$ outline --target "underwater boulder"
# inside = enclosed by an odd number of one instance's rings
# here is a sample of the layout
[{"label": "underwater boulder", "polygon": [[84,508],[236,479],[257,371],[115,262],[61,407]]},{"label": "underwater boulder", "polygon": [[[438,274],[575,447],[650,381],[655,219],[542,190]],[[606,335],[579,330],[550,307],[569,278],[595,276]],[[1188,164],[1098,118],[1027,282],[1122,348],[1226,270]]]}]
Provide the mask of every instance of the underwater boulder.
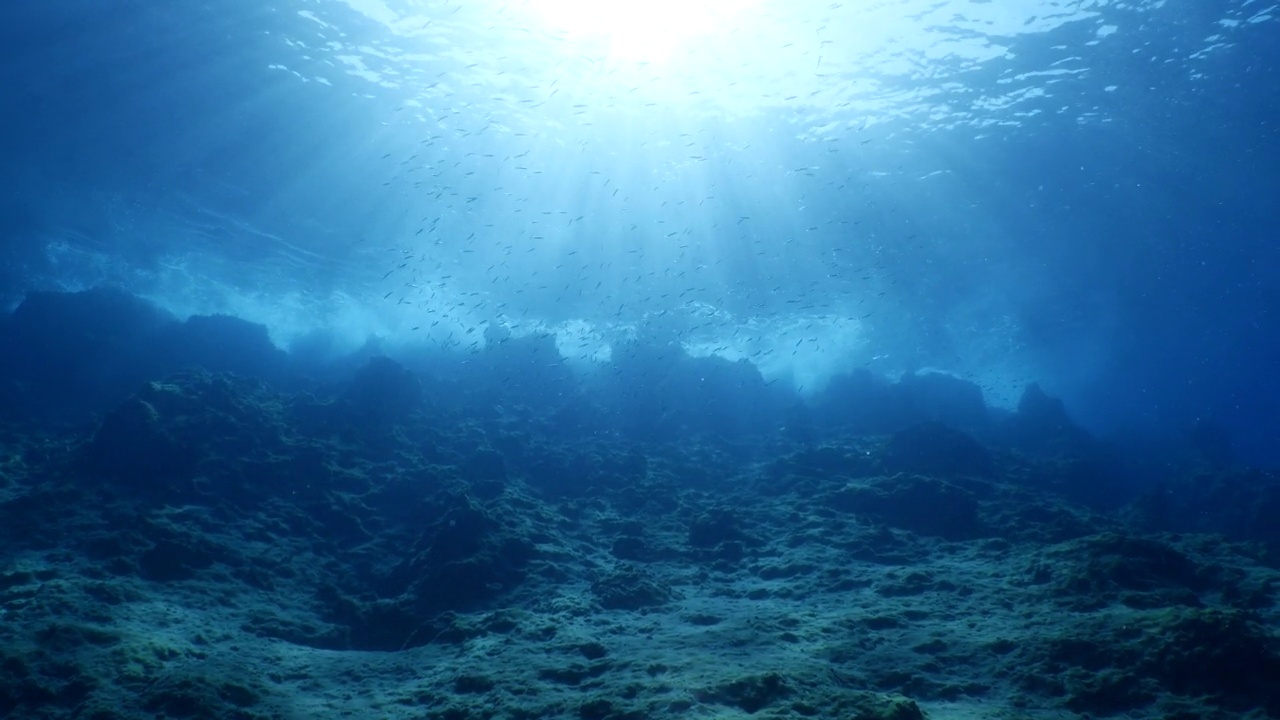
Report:
[{"label": "underwater boulder", "polygon": [[228,372],[261,379],[275,379],[283,376],[288,356],[272,342],[265,326],[227,315],[195,315],[163,334],[163,341],[167,346],[166,366],[175,369],[197,366],[211,373]]},{"label": "underwater boulder", "polygon": [[996,470],[995,462],[989,451],[970,436],[938,422],[928,422],[894,433],[885,450],[882,461],[887,471],[918,473],[943,477],[963,476],[967,475],[988,477],[994,475]]},{"label": "underwater boulder", "polygon": [[863,482],[851,482],[830,497],[828,504],[838,511],[864,515],[880,523],[920,535],[940,537],[949,540],[963,540],[981,536],[984,532],[979,515],[979,503],[972,493],[956,485],[934,478],[905,474],[879,478]]},{"label": "underwater boulder", "polygon": [[103,287],[74,293],[31,292],[0,326],[0,375],[22,385],[26,405],[10,410],[44,414],[52,411],[99,412],[128,396],[139,384],[161,375],[161,364],[154,352],[154,339],[160,331],[177,323],[175,318],[149,302],[118,289]]},{"label": "underwater boulder", "polygon": [[981,388],[973,382],[942,372],[925,371],[904,375],[893,389],[900,395],[905,406],[911,409],[913,422],[937,421],[958,428],[972,430],[984,428],[989,422],[988,410]]},{"label": "underwater boulder", "polygon": [[199,439],[191,436],[192,429],[184,417],[200,411],[177,384],[151,383],[108,413],[86,446],[82,458],[85,468],[149,495],[167,495],[175,489],[188,483],[197,466],[201,453]]},{"label": "underwater boulder", "polygon": [[846,428],[854,432],[885,432],[901,427],[903,414],[900,405],[894,401],[894,387],[888,380],[865,369],[860,369],[853,372],[834,376],[826,389],[814,398],[813,416],[819,426]]},{"label": "underwater boulder", "polygon": [[497,506],[483,504],[463,493],[442,494],[427,511],[434,519],[424,525],[416,541],[399,563],[382,578],[379,589],[384,597],[402,597],[419,619],[427,619],[443,612],[473,609],[519,585],[524,579],[527,565],[538,552],[533,542],[508,526],[502,519],[503,511]]},{"label": "underwater boulder", "polygon": [[1070,418],[1062,401],[1047,394],[1037,384],[1031,383],[1024,391],[1019,401],[1016,412],[1004,419],[994,434],[998,442],[1022,450],[1038,454],[1051,454],[1064,451],[1073,452],[1092,445],[1096,442],[1093,437]]},{"label": "underwater boulder", "polygon": [[425,404],[425,393],[420,378],[402,365],[384,355],[372,358],[357,372],[343,395],[343,399],[349,408],[362,419],[380,422],[394,422],[402,420]]}]

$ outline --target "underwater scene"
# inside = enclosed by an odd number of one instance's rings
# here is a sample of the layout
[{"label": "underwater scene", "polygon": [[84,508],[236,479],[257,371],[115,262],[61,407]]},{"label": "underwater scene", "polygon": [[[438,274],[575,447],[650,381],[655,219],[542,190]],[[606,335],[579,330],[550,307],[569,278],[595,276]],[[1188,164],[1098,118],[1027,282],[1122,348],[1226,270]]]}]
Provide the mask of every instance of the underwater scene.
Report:
[{"label": "underwater scene", "polygon": [[19,720],[536,720],[995,720],[1280,718],[1280,4],[1259,0],[7,0],[0,9],[0,718]]}]

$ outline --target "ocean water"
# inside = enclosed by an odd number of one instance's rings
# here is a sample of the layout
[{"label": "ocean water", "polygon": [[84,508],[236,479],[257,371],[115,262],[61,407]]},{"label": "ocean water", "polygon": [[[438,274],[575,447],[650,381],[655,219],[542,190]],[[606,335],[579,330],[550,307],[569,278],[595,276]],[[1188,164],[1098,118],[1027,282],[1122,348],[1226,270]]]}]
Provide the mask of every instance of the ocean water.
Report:
[{"label": "ocean water", "polygon": [[587,0],[12,0],[0,9],[0,617],[0,715],[7,717],[1075,717],[1280,717],[1275,555],[1280,547],[1280,258],[1280,8],[1274,2]]}]

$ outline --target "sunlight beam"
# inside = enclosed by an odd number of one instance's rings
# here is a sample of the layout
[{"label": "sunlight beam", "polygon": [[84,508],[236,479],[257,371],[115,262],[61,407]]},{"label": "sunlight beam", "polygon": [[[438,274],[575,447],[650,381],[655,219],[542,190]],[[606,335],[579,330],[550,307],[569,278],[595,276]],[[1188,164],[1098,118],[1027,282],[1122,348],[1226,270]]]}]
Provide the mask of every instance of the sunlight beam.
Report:
[{"label": "sunlight beam", "polygon": [[747,7],[756,4],[758,0],[529,0],[528,8],[536,13],[552,31],[563,34],[567,39],[586,44],[605,44],[610,58],[623,61],[656,63],[666,61],[684,46],[699,39],[725,30],[736,15]]}]

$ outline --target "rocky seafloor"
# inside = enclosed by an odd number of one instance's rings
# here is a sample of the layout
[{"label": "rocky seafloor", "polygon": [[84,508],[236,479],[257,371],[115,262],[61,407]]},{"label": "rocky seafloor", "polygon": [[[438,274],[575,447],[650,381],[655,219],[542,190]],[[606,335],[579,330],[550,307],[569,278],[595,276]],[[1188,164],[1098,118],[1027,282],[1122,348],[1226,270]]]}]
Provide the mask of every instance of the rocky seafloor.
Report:
[{"label": "rocky seafloor", "polygon": [[502,339],[462,362],[436,358],[416,364],[366,352],[320,361],[278,351],[260,327],[225,317],[177,320],[135,298],[103,289],[79,294],[34,294],[0,325],[0,718],[353,718],[638,720],[644,718],[1280,718],[1280,479],[1232,461],[1229,440],[1207,425],[1166,441],[1098,439],[1073,424],[1060,403],[1031,386],[1015,413],[987,408],[976,386],[942,375],[914,375],[892,382],[854,373],[804,405],[764,382],[748,365],[635,347],[595,377],[580,378],[562,365],[549,338]]}]

